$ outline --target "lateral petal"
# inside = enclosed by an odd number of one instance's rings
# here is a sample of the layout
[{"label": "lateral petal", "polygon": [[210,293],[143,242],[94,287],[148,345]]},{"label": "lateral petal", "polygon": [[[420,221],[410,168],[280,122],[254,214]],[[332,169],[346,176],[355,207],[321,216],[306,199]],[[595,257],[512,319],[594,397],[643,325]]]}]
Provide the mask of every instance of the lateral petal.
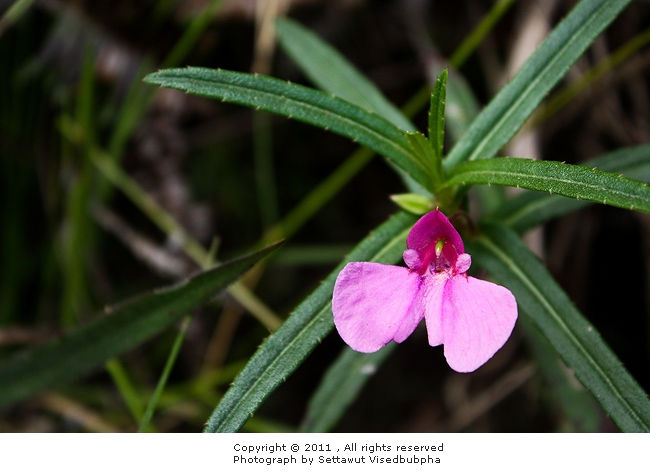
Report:
[{"label": "lateral petal", "polygon": [[459,372],[472,372],[489,360],[507,341],[514,327],[517,317],[517,306],[515,298],[509,290],[493,283],[461,275],[456,275],[448,280],[445,285],[442,308],[442,329],[444,342],[444,354],[451,368]]},{"label": "lateral petal", "polygon": [[442,315],[445,286],[450,277],[448,273],[444,272],[427,276],[423,284],[423,296],[425,311],[425,316],[428,339],[430,346],[437,346],[443,343],[443,338]]},{"label": "lateral petal", "polygon": [[353,349],[360,352],[370,353],[378,350],[392,340],[402,342],[412,333],[423,316],[420,293],[421,277],[408,269],[396,266],[364,262],[353,262],[346,265],[337,278],[333,294],[332,308],[335,325],[342,339]]}]

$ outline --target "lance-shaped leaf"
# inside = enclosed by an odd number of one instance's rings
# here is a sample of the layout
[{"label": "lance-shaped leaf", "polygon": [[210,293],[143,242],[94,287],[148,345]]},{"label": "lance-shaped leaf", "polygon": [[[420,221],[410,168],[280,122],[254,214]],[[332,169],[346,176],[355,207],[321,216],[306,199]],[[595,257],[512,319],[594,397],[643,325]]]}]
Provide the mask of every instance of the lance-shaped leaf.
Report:
[{"label": "lance-shaped leaf", "polygon": [[445,160],[444,167],[448,170],[464,161],[494,156],[516,133],[552,88],[562,79],[569,68],[601,33],[632,0],[582,0],[571,12],[551,33],[526,62],[515,76],[496,96],[474,121],[467,132],[455,145]]},{"label": "lance-shaped leaf", "polygon": [[341,263],[313,293],[300,304],[279,330],[269,337],[249,361],[213,413],[206,424],[205,432],[237,432],[260,405],[302,362],[307,356],[334,327],[331,309],[331,299],[335,281],[339,272],[348,261],[373,261],[387,263],[395,263],[400,259],[405,246],[406,235],[415,221],[414,217],[405,213],[399,213],[376,229],[354,249],[345,261]]},{"label": "lance-shaped leaf", "polygon": [[[521,233],[533,227],[544,223],[553,218],[565,215],[592,204],[585,201],[580,201],[556,195],[551,195],[533,191],[527,191],[521,193],[505,202],[491,217],[496,221],[503,222],[516,231]],[[583,163],[584,166],[623,175],[629,178],[646,182],[650,182],[650,145],[645,144],[640,146],[622,149],[601,156]]]},{"label": "lance-shaped leaf", "polygon": [[437,79],[432,92],[430,104],[430,108],[428,114],[428,129],[429,139],[436,158],[436,168],[440,170],[439,174],[441,174],[444,143],[445,115],[446,87],[448,76],[448,70],[443,70]]},{"label": "lance-shaped leaf", "polygon": [[645,392],[628,372],[591,323],[580,314],[568,297],[542,264],[522,242],[514,231],[502,225],[485,225],[481,228],[483,233],[475,238],[466,240],[466,248],[477,264],[486,269],[502,284],[513,292],[523,313],[522,317],[529,316],[543,335],[547,338],[564,361],[574,372],[579,381],[588,389],[621,430],[631,432],[650,432],[650,402]]},{"label": "lance-shaped leaf", "polygon": [[72,381],[98,367],[110,359],[133,348],[157,334],[204,302],[213,297],[275,248],[277,244],[252,254],[229,262],[199,274],[182,283],[169,288],[160,290],[106,310],[104,315],[91,323],[74,329],[62,338],[23,354],[0,367],[0,408],[12,404],[34,395],[43,390]]},{"label": "lance-shaped leaf", "polygon": [[205,68],[190,67],[183,69],[166,69],[149,75],[145,78],[146,82],[180,90],[190,93],[255,108],[311,124],[347,137],[386,157],[409,174],[415,180],[427,189],[431,187],[426,170],[413,155],[402,130],[387,120],[344,100],[316,90],[266,76]]},{"label": "lance-shaped leaf", "polygon": [[628,209],[650,212],[650,187],[645,183],[627,178],[617,174],[583,166],[567,164],[559,162],[514,158],[496,158],[463,163],[453,169],[445,185],[446,187],[462,185],[479,184],[499,185],[517,187],[557,194],[579,200],[587,200]]}]

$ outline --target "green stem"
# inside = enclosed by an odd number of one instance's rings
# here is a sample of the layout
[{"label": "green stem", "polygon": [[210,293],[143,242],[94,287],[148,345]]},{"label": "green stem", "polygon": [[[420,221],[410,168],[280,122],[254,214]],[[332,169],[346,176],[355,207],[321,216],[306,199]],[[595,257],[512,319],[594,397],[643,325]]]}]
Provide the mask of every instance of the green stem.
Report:
[{"label": "green stem", "polygon": [[16,0],[6,11],[0,18],[0,36],[8,29],[19,20],[34,2],[34,0]]},{"label": "green stem", "polygon": [[373,152],[365,148],[360,148],[311,192],[276,225],[267,231],[262,239],[263,243],[275,242],[280,239],[292,236],[318,211],[342,189],[374,156]]},{"label": "green stem", "polygon": [[214,17],[225,0],[212,0],[201,12],[197,14],[185,31],[183,35],[178,41],[162,63],[161,68],[168,68],[178,65],[182,59],[186,57],[189,52],[196,43],[205,30],[214,19]]},{"label": "green stem", "polygon": [[[112,157],[121,157],[124,148],[128,140],[146,112],[156,93],[156,89],[147,84],[142,83],[142,78],[147,74],[153,71],[154,67],[150,59],[146,58],[137,72],[136,77],[124,101],[107,149]],[[161,67],[165,68],[177,66],[187,55],[213,19],[216,13],[222,4],[224,0],[214,0],[196,15],[172,50],[162,62]]]},{"label": "green stem", "polygon": [[191,317],[185,317],[181,324],[180,328],[174,342],[164,368],[157,385],[145,411],[140,423],[139,432],[144,432],[148,427],[156,407],[159,399],[168,380],[169,376],[178,356],[191,321]]},{"label": "green stem", "polygon": [[[137,206],[164,232],[171,238],[178,242],[187,255],[198,265],[202,268],[212,260],[208,252],[194,239],[187,233],[177,220],[166,211],[157,203],[103,151],[96,149],[91,154],[92,162],[116,188],[120,190]],[[281,325],[282,320],[241,283],[235,283],[228,290],[231,295],[247,310],[253,314],[256,318],[270,330],[275,330]]]},{"label": "green stem", "polygon": [[[480,43],[494,27],[516,0],[499,0],[488,13],[456,50],[448,61],[450,68],[455,69],[459,69],[480,44]],[[427,84],[422,87],[402,108],[402,112],[408,117],[412,117],[419,111],[429,103],[431,95],[431,87]]]},{"label": "green stem", "polygon": [[143,415],[143,405],[138,393],[133,384],[130,380],[124,368],[117,359],[111,359],[106,364],[106,368],[117,388],[122,398],[125,402],[133,418],[137,421],[141,420]]},{"label": "green stem", "polygon": [[[141,188],[139,184],[124,172],[108,153],[96,147],[88,147],[88,156],[90,161],[103,175],[109,182],[123,193],[155,224],[170,238],[175,240],[189,257],[199,266],[203,268],[214,260],[206,249],[188,234],[178,221],[159,205]],[[240,283],[234,283],[227,291],[247,310],[271,331],[277,329],[283,321],[247,288]],[[68,118],[63,117],[59,124],[62,134],[73,143],[83,139],[79,137],[74,123]]]},{"label": "green stem", "polygon": [[452,66],[459,68],[476,49],[487,35],[491,32],[494,27],[516,0],[499,0],[488,13],[474,29],[465,39],[452,55],[449,61]]}]

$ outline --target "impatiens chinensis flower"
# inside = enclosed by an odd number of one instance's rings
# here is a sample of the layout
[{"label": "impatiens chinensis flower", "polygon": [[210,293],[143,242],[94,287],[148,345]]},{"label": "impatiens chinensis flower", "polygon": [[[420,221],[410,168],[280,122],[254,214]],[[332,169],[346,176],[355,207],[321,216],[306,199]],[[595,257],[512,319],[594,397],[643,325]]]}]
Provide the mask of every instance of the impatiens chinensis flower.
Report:
[{"label": "impatiens chinensis flower", "polygon": [[403,256],[408,268],[367,262],[350,262],[339,274],[335,285],[332,305],[335,325],[342,339],[354,350],[366,353],[375,352],[392,340],[401,343],[413,332],[421,320],[425,318],[430,346],[444,345],[444,353],[450,367],[459,372],[472,372],[492,357],[505,343],[511,334],[517,318],[517,303],[511,292],[504,287],[468,276],[467,272],[471,264],[471,256],[465,253],[462,239],[443,213],[436,209],[423,216],[413,227],[406,240],[407,247]]}]

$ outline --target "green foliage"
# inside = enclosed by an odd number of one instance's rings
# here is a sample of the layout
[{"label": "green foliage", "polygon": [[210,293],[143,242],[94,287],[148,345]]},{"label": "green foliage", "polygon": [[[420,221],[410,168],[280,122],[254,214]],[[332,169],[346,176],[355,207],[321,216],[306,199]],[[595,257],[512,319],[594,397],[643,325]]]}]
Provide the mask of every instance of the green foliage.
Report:
[{"label": "green foliage", "polygon": [[429,197],[413,193],[407,193],[403,194],[390,195],[390,199],[396,203],[401,208],[416,215],[422,215],[434,209],[433,201]]},{"label": "green foliage", "polygon": [[[544,194],[533,191],[526,191],[504,203],[493,215],[494,219],[505,223],[513,229],[522,232],[544,223],[551,219],[573,212],[590,205],[589,202],[566,198],[557,194]],[[617,174],[621,174],[632,179],[646,182],[650,182],[650,145],[642,145],[636,147],[622,149],[602,156],[584,163],[583,166]]]},{"label": "green foliage", "polygon": [[183,283],[167,289],[156,291],[118,306],[107,308],[103,315],[91,323],[77,327],[60,339],[38,348],[7,363],[0,368],[0,407],[8,406],[41,391],[73,381],[112,358],[133,348],[157,334],[214,296],[277,246],[272,246],[261,251],[201,273]]},{"label": "green foliage", "polygon": [[[516,74],[479,113],[479,103],[458,70],[514,0],[500,0],[446,63],[417,40],[429,67],[432,84],[399,111],[363,73],[335,49],[299,23],[285,18],[274,21],[280,46],[318,90],[262,75],[199,67],[164,69],[130,85],[121,104],[104,106],[92,49],[85,52],[80,81],[59,111],[56,133],[61,136],[60,168],[39,174],[64,177],[65,185],[55,189],[42,185],[45,199],[59,204],[47,209],[48,235],[57,236],[57,244],[44,254],[41,309],[57,308],[56,323],[67,330],[64,336],[4,361],[0,368],[0,407],[7,407],[52,388],[67,384],[104,365],[141,431],[155,429],[154,411],[170,399],[165,390],[191,321],[187,316],[171,347],[164,350],[162,375],[151,397],[116,357],[142,345],[224,289],[272,333],[261,345],[228,367],[243,367],[223,397],[218,386],[232,379],[211,369],[224,363],[224,355],[208,355],[199,374],[171,397],[177,401],[192,393],[199,400],[198,425],[211,412],[204,431],[285,430],[285,425],[250,418],[334,328],[330,303],[337,274],[348,261],[400,262],[406,235],[418,216],[438,206],[447,215],[479,216],[465,228],[466,245],[476,264],[515,294],[520,310],[520,326],[541,375],[572,430],[593,431],[599,429],[599,405],[623,432],[650,432],[650,403],[646,394],[591,322],[583,316],[544,266],[523,243],[518,234],[594,203],[650,213],[650,146],[646,144],[615,151],[578,165],[552,161],[494,157],[516,134],[572,66],[629,4],[631,0],[583,0],[558,24]],[[181,283],[110,308],[89,324],[78,324],[93,306],[93,278],[99,279],[91,265],[101,240],[96,209],[105,211],[113,186],[189,259],[204,269],[215,262],[217,238],[210,252],[121,165],[126,149],[147,113],[156,91],[153,84],[294,119],[348,138],[362,146],[330,176],[322,181],[290,212],[280,217],[285,192],[293,197],[303,184],[287,191],[281,174],[275,175],[273,125],[269,116],[255,115],[258,189],[248,190],[246,177],[231,186],[242,190],[237,199],[256,193],[259,243],[294,235],[367,164],[373,153],[386,157],[409,191],[390,196],[403,209],[365,237],[295,309],[285,321],[279,317],[247,287],[265,271],[259,266],[247,285],[234,281],[257,261],[265,258],[276,245],[205,271]],[[309,402],[299,431],[313,432],[333,430],[368,381],[397,345],[391,344],[374,354],[359,354],[346,347],[328,369]],[[3,161],[3,195],[17,205],[3,205],[4,239],[1,289],[12,294],[0,307],[14,314],[19,307],[16,295],[24,285],[22,260],[31,253],[25,243],[29,233],[18,230],[23,215],[28,216],[26,179],[15,165]],[[176,66],[189,54],[200,56],[206,45],[199,41],[224,1],[213,0],[186,25],[162,66]],[[7,94],[3,87],[2,96],[11,107],[2,113],[0,139],[35,122],[20,106],[36,100]],[[325,247],[309,245],[310,255],[303,263],[331,264],[353,245]],[[3,35],[20,24],[33,2],[19,0],[0,21]],[[230,144],[207,154],[215,167],[229,161],[241,162],[241,150]],[[232,311],[229,307],[218,321],[209,353],[222,351]],[[424,135],[409,118],[424,100],[430,101]],[[170,2],[157,8],[152,24],[164,25],[173,9]],[[157,247],[126,229],[135,252]],[[144,57],[136,74],[139,79],[153,69],[154,59]],[[620,49],[636,52],[647,40],[647,32]],[[521,188],[521,192],[510,198],[499,186]],[[337,228],[340,223],[327,215],[325,228]],[[2,324],[13,324],[12,315],[0,315]],[[569,90],[572,98],[584,82],[577,82]],[[354,201],[367,198],[354,188]],[[232,241],[248,242],[248,238],[225,236]],[[14,81],[2,72],[2,84]],[[588,392],[575,387],[574,376]],[[599,68],[583,77],[597,77]],[[451,147],[445,158],[445,139]]]},{"label": "green foliage", "polygon": [[464,163],[454,168],[445,184],[448,187],[452,186],[476,184],[501,185],[553,193],[579,200],[587,200],[628,209],[650,212],[650,189],[646,183],[624,177],[620,175],[583,166],[571,165],[558,162],[511,158],[498,158]]},{"label": "green foliage", "polygon": [[444,143],[445,121],[445,112],[446,90],[448,75],[448,70],[443,70],[435,83],[431,97],[431,101],[428,116],[428,133],[432,148],[434,152],[435,160],[435,166],[437,173],[441,175],[442,171],[442,164]]},{"label": "green foliage", "polygon": [[591,323],[581,315],[557,283],[540,262],[512,231],[502,225],[483,225],[483,234],[467,242],[467,248],[477,262],[515,294],[518,304],[526,316],[532,320],[581,382],[599,402],[603,408],[624,432],[650,432],[650,402],[647,395],[634,379],[626,370]]},{"label": "green foliage", "polygon": [[511,139],[548,93],[564,76],[569,67],[579,58],[586,49],[632,0],[582,0],[572,11],[547,37],[522,67],[516,75],[494,98],[475,120],[465,135],[454,145],[445,162],[445,167],[450,168],[464,161],[493,156]]},{"label": "green foliage", "polygon": [[396,263],[403,251],[406,234],[415,221],[413,217],[400,212],[375,230],[352,251],[345,261],[338,266],[317,289],[297,307],[281,328],[265,341],[235,380],[232,386],[211,416],[205,428],[205,432],[234,432],[239,430],[270,393],[274,390],[297,368],[307,356],[333,328],[331,308],[331,297],[335,280],[340,270],[348,261],[372,261],[386,263]]},{"label": "green foliage", "polygon": [[404,136],[404,132],[387,120],[339,98],[302,86],[293,84],[266,76],[203,68],[190,67],[185,69],[169,69],[150,74],[144,80],[149,83],[180,90],[190,93],[234,103],[273,113],[314,125],[347,137],[386,157],[409,174],[414,179],[427,188],[431,187],[426,169],[413,155]]},{"label": "green foliage", "polygon": [[[505,158],[473,160],[494,155],[514,135],[552,87],[563,77],[567,69],[630,1],[582,1],[551,34],[515,77],[477,118],[444,161],[445,176],[441,165],[444,139],[444,119],[447,72],[443,72],[434,86],[429,115],[429,141],[419,131],[402,134],[391,123],[361,109],[358,105],[390,117],[393,123],[403,124],[392,108],[385,109],[383,99],[372,87],[364,94],[363,79],[328,47],[291,22],[279,22],[280,34],[288,51],[304,68],[313,81],[325,89],[340,94],[346,101],[311,90],[265,77],[195,68],[161,71],[145,78],[148,82],[267,111],[297,119],[348,137],[391,159],[423,187],[433,192],[437,201],[447,213],[472,184],[509,186],[553,193],[580,200],[588,200],[624,208],[650,211],[650,194],[646,184],[611,173],[587,167],[554,162]],[[479,262],[514,291],[522,308],[535,322],[580,379],[622,429],[632,431],[649,430],[648,401],[632,377],[625,372],[613,373],[620,364],[597,333],[575,309],[543,268],[534,261],[516,236],[503,228],[486,227],[487,233],[478,235],[472,246]],[[332,329],[329,299],[336,274],[336,270],[296,311],[283,327],[267,341],[249,363],[211,417],[206,431],[237,431],[268,394],[299,365],[316,343]],[[330,428],[358,388],[343,393],[331,412],[322,402],[338,381],[348,378],[359,383],[357,367],[345,359],[336,374],[330,373],[321,391],[313,400],[306,428],[315,420]],[[372,235],[387,240],[393,225],[387,224]],[[358,249],[349,260],[372,260]],[[335,74],[324,74],[329,63],[337,65]]]},{"label": "green foliage", "polygon": [[373,112],[388,120],[400,129],[408,131],[415,131],[416,127],[391,103],[386,99],[378,88],[334,49],[300,24],[287,18],[282,18],[277,20],[276,24],[278,39],[284,49],[313,83],[323,90],[360,107]]}]

